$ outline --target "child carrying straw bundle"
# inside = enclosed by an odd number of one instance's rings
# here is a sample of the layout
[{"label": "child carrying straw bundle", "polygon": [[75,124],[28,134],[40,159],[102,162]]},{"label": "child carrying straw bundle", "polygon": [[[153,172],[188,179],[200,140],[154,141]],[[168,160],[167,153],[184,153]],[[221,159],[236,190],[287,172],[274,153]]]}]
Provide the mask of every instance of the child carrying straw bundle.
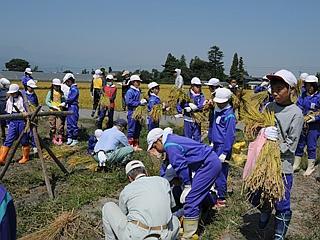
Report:
[{"label": "child carrying straw bundle", "polygon": [[[259,228],[264,229],[267,225],[271,215],[273,205],[276,211],[275,218],[275,234],[274,239],[284,239],[291,219],[292,213],[290,205],[290,196],[293,179],[293,166],[294,156],[303,124],[303,116],[301,111],[291,100],[291,96],[298,81],[293,74],[286,70],[280,70],[274,74],[266,76],[270,81],[272,92],[275,102],[270,103],[266,107],[267,112],[263,113],[262,117],[266,118],[265,124],[269,126],[261,130],[267,140],[263,146],[253,169],[245,179],[245,185],[249,190],[250,200],[253,205],[257,206],[261,213],[259,223]],[[281,190],[281,185],[284,186],[282,194]],[[275,120],[275,124],[271,122]]]}]

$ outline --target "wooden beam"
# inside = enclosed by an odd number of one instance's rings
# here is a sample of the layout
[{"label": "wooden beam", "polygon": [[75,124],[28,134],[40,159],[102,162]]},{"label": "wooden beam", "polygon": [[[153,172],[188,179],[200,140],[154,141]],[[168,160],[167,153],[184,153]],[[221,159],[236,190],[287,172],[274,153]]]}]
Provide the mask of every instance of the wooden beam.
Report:
[{"label": "wooden beam", "polygon": [[[63,116],[72,115],[74,114],[73,111],[42,111],[44,112],[39,112],[37,115],[37,117],[54,116]],[[4,120],[19,119],[24,119],[33,115],[34,112],[30,112],[24,115],[21,113],[10,114],[6,114],[0,115],[0,120]]]}]

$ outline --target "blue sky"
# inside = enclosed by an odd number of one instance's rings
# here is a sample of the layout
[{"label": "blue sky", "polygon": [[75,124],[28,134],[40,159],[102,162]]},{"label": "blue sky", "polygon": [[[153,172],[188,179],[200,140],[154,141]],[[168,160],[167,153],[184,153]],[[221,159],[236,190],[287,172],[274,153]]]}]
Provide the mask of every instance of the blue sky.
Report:
[{"label": "blue sky", "polygon": [[209,48],[214,45],[219,46],[225,55],[224,59],[227,75],[234,52],[243,57],[247,70],[251,75],[260,76],[284,68],[291,70],[298,76],[299,71],[312,73],[320,71],[319,57],[320,53],[320,23],[318,11],[320,5],[320,1],[274,0],[264,1],[250,0],[216,1],[204,0],[200,1],[164,0],[160,1],[150,0],[119,0],[115,1],[99,0],[45,0],[30,0],[26,1],[12,0],[2,1],[1,5],[0,24],[1,30],[0,53],[0,66],[4,69],[4,63],[10,59],[16,57],[28,59],[32,66],[38,65],[42,71],[55,71],[68,68],[77,71],[84,68],[92,69],[101,66],[110,66],[115,70],[127,69],[131,70],[156,68],[160,70],[169,51],[178,58],[184,53],[188,62],[195,56],[206,59]]}]

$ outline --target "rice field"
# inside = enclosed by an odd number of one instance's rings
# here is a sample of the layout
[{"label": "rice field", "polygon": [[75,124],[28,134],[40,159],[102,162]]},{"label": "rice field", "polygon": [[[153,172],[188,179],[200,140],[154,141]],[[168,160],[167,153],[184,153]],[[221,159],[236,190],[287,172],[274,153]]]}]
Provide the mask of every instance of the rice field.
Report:
[{"label": "rice field", "polygon": [[[80,95],[79,102],[80,108],[89,109],[93,108],[92,107],[92,102],[93,100],[90,94],[90,83],[80,82],[81,83],[77,83],[80,91]],[[38,87],[36,90],[36,93],[38,97],[40,105],[45,103],[45,98],[51,86],[51,82],[48,82],[40,81],[37,83]],[[161,84],[160,87],[160,91],[159,95],[162,101],[166,101],[169,95],[171,89],[173,85],[171,84]],[[117,87],[116,108],[118,111],[122,110],[122,93],[121,86],[116,83],[115,83]],[[148,90],[147,84],[141,84],[142,96],[146,98]],[[207,86],[203,86],[203,91],[207,99],[208,99],[210,95],[209,90]],[[21,81],[19,81],[13,83],[17,83],[21,86],[22,86],[20,82]],[[187,90],[190,87],[188,86],[183,87]]]}]

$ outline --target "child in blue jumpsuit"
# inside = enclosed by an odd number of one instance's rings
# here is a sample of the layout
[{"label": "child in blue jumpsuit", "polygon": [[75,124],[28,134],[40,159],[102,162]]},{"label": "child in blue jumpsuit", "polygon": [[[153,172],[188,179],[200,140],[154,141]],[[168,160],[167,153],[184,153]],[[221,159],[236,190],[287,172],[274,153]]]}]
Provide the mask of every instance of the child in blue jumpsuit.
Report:
[{"label": "child in blue jumpsuit", "polygon": [[213,121],[214,105],[213,98],[215,97],[215,93],[216,89],[220,88],[221,87],[220,82],[220,80],[216,78],[212,78],[207,82],[209,83],[205,83],[209,88],[211,94],[211,98],[206,102],[208,103],[210,107],[209,112],[209,120],[208,137],[209,143],[212,147],[213,146],[212,141],[212,133]]},{"label": "child in blue jumpsuit", "polygon": [[[160,86],[156,82],[152,82],[148,84],[148,95],[149,97],[147,106],[149,114],[151,112],[152,108],[156,105],[161,103],[160,97],[158,95],[160,90]],[[155,122],[151,117],[152,116],[148,116],[147,119],[148,131],[150,131],[154,128],[158,128],[159,126],[159,121]]]},{"label": "child in blue jumpsuit", "polygon": [[235,140],[236,124],[236,119],[234,111],[229,102],[232,95],[232,93],[229,89],[223,88],[218,88],[215,93],[215,97],[213,100],[216,104],[216,106],[212,118],[213,118],[212,135],[213,150],[215,151],[222,163],[222,169],[216,181],[215,186],[217,192],[218,198],[217,203],[217,207],[221,207],[225,206],[225,199],[227,191],[227,181],[229,169],[229,165],[227,161],[231,159],[232,147]]},{"label": "child in blue jumpsuit", "polygon": [[[300,166],[301,158],[303,156],[304,150],[305,145],[307,145],[308,159],[308,167],[304,175],[308,176],[314,172],[315,168],[316,155],[317,145],[317,141],[319,137],[320,125],[320,112],[319,115],[310,117],[306,119],[302,133],[300,137],[298,146],[295,155],[295,159],[293,169],[294,171],[298,170]],[[305,86],[305,90],[298,99],[297,103],[298,107],[302,110],[304,116],[307,116],[313,112],[320,111],[320,94],[318,91],[318,79],[315,75],[310,75],[304,80]]]},{"label": "child in blue jumpsuit", "polygon": [[176,135],[172,133],[172,129],[168,128],[164,130],[160,128],[155,128],[149,132],[147,138],[148,150],[154,148],[160,153],[165,152],[170,163],[173,168],[183,183],[184,188],[179,201],[184,204],[184,219],[183,224],[184,232],[182,238],[187,239],[191,239],[192,235],[197,231],[201,207],[204,202],[210,201],[212,206],[214,201],[210,193],[210,190],[216,179],[221,169],[221,163],[217,155],[211,147],[188,138]]},{"label": "child in blue jumpsuit", "polygon": [[59,105],[63,107],[67,106],[67,110],[72,112],[75,114],[69,115],[66,117],[67,125],[67,145],[74,146],[78,144],[78,135],[79,127],[78,129],[79,109],[79,100],[78,102],[79,94],[79,89],[77,88],[77,84],[75,83],[75,79],[71,74],[69,78],[65,80],[65,84],[70,88],[68,95],[68,96],[65,101]]},{"label": "child in blue jumpsuit", "polygon": [[[25,125],[25,119],[13,119],[9,121],[8,128],[8,132],[5,140],[0,152],[0,165],[4,165],[6,158],[11,147],[13,143],[19,136],[22,131],[24,131]],[[26,114],[26,109],[24,100],[17,84],[11,84],[9,88],[8,94],[11,94],[7,101],[6,106],[6,113],[9,114],[19,113]],[[27,162],[29,159],[30,148],[29,143],[29,138],[28,133],[24,133],[22,139],[21,138],[22,152],[23,156],[19,163],[23,164]]]},{"label": "child in blue jumpsuit", "polygon": [[201,111],[204,105],[205,99],[204,95],[201,91],[201,82],[199,78],[195,77],[191,79],[191,88],[189,92],[190,97],[193,102],[188,103],[184,102],[179,102],[181,103],[177,105],[177,110],[179,114],[181,114],[183,110],[184,124],[184,136],[185,136],[196,141],[201,142],[201,126],[198,122],[197,124],[192,117],[192,112]]},{"label": "child in blue jumpsuit", "polygon": [[[303,117],[301,109],[291,101],[292,88],[296,88],[297,81],[296,77],[290,72],[286,70],[281,70],[272,75],[266,75],[270,81],[272,92],[275,101],[268,104],[265,109],[275,113],[276,121],[275,126],[271,127],[267,127],[264,131],[265,137],[269,140],[279,142],[283,181],[285,189],[285,198],[279,201],[274,201],[273,205],[276,211],[275,218],[275,231],[274,240],[284,240],[291,218],[292,214],[290,201],[291,191],[293,180],[293,164],[295,152],[297,147],[303,124]],[[259,223],[259,228],[264,229],[267,225],[272,212],[271,206],[269,200],[260,205],[260,201],[261,193],[257,192],[251,199],[251,202],[261,210],[261,213]]]},{"label": "child in blue jumpsuit", "polygon": [[[22,90],[21,92],[24,97],[26,98],[29,109],[31,111],[39,105],[38,98],[35,92],[35,88],[37,88],[36,82],[32,79],[27,82],[26,90]],[[37,153],[37,149],[35,144],[32,131],[30,129],[29,136],[30,140],[33,151],[33,153]]]},{"label": "child in blue jumpsuit", "polygon": [[142,81],[138,75],[132,75],[128,83],[130,86],[126,93],[125,98],[126,104],[128,111],[127,115],[128,125],[128,134],[127,132],[128,141],[131,146],[139,148],[139,139],[141,130],[141,126],[140,122],[133,119],[132,117],[133,113],[138,106],[142,105],[146,105],[147,103],[146,99],[140,99],[141,94],[140,89],[140,84]]},{"label": "child in blue jumpsuit", "polygon": [[95,154],[94,149],[95,146],[101,136],[103,132],[103,130],[101,129],[96,129],[94,133],[94,135],[92,135],[89,137],[88,144],[87,153],[93,156]]},{"label": "child in blue jumpsuit", "polygon": [[[6,114],[5,109],[6,108],[7,94],[8,88],[10,84],[10,82],[9,80],[5,78],[1,78],[0,81],[0,115],[5,114]],[[6,124],[6,120],[2,120],[0,121],[1,131],[1,136],[2,144],[5,140],[5,136],[6,136],[5,132]]]},{"label": "child in blue jumpsuit", "polygon": [[16,213],[14,203],[12,197],[8,191],[7,191],[3,185],[0,185],[0,239],[3,240],[16,240],[16,226],[17,228],[16,219]]}]

